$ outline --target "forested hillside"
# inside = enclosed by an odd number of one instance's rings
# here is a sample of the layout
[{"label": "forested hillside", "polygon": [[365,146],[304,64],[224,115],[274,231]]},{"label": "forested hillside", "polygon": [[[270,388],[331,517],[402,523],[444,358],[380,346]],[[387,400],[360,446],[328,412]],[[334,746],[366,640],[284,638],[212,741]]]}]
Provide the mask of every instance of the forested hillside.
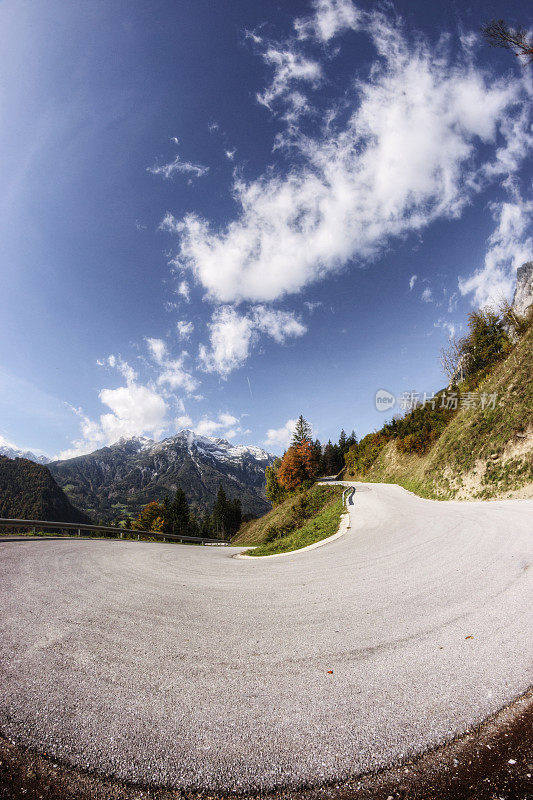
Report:
[{"label": "forested hillside", "polygon": [[56,483],[46,467],[24,458],[11,459],[0,455],[0,518],[17,518],[68,522],[91,523],[90,518],[74,507]]}]

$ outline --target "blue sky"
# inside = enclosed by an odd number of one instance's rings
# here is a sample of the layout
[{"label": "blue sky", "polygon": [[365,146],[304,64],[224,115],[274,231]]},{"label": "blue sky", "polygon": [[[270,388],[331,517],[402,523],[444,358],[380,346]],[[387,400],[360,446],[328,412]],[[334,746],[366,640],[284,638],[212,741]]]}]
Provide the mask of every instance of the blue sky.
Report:
[{"label": "blue sky", "polygon": [[356,4],[350,0],[299,2],[180,0],[147,3],[113,0],[74,3],[6,0],[1,4],[0,227],[3,253],[0,279],[0,441],[52,455],[88,452],[126,435],[162,437],[183,428],[282,451],[294,419],[303,412],[321,439],[336,438],[342,426],[363,435],[385,421],[373,404],[377,389],[432,391],[444,385],[438,353],[453,331],[459,334],[469,308],[511,294],[516,266],[532,257],[531,67],[521,67],[511,53],[487,47],[478,33],[481,23],[502,15],[511,23],[530,24],[526,2]]}]

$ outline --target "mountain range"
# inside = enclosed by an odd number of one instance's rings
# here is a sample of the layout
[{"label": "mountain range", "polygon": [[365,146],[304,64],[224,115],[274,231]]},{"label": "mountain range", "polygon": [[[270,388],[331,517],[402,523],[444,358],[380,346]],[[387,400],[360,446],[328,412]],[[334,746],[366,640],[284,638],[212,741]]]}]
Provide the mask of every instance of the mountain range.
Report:
[{"label": "mountain range", "polygon": [[178,486],[184,490],[192,510],[201,513],[211,511],[220,484],[229,499],[237,498],[241,500],[243,514],[258,516],[271,509],[264,492],[266,467],[272,464],[275,457],[259,447],[232,444],[223,439],[200,436],[189,430],[184,430],[159,442],[143,437],[122,438],[116,443],[89,454],[48,463],[48,469],[73,504],[82,509],[97,521],[110,521],[125,514],[136,515],[150,501],[163,499],[166,494],[172,495]]},{"label": "mountain range", "polygon": [[23,451],[8,445],[4,445],[0,444],[0,456],[4,456],[11,459],[20,458],[26,459],[36,463],[45,465],[49,463],[51,459],[44,455],[37,455],[30,451]]}]

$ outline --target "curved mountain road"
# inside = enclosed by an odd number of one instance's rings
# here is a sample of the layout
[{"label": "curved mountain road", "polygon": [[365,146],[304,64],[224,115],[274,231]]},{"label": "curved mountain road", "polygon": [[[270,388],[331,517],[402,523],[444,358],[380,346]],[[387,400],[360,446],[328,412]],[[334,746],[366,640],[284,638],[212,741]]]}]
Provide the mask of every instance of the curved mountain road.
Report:
[{"label": "curved mountain road", "polygon": [[246,790],[340,782],[356,774],[390,764],[458,735],[523,693],[533,682],[532,608],[533,542],[533,500],[469,503],[424,501],[393,485],[357,484],[348,533],[322,547],[277,559],[235,560],[236,548],[214,548],[116,541],[34,540],[0,542],[0,734],[79,767],[137,782],[195,789]]}]

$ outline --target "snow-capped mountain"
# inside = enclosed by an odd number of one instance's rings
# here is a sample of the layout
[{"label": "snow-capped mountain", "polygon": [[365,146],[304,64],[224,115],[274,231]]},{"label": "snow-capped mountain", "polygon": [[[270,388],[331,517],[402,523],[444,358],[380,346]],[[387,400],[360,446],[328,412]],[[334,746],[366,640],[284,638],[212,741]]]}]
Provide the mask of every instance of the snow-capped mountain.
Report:
[{"label": "snow-capped mountain", "polygon": [[18,458],[24,458],[39,464],[47,464],[51,461],[46,455],[36,455],[31,451],[25,451],[6,445],[0,444],[0,455],[3,455],[11,459]]},{"label": "snow-capped mountain", "polygon": [[165,494],[173,495],[178,485],[184,489],[192,508],[198,511],[211,511],[220,483],[229,498],[240,498],[244,513],[261,514],[270,508],[264,494],[265,470],[274,460],[274,456],[257,446],[234,445],[223,439],[200,436],[189,430],[183,430],[175,435],[159,442],[143,437],[124,438],[112,445],[83,456],[49,463],[49,470],[74,504],[96,518],[109,520],[125,511],[135,514],[148,502],[162,499]]}]

